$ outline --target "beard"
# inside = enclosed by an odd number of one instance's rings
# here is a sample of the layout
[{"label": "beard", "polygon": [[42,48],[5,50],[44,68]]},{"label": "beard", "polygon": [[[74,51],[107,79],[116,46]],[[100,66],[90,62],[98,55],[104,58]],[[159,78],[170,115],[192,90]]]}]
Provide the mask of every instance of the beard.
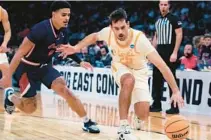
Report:
[{"label": "beard", "polygon": [[187,53],[186,56],[186,58],[190,58],[193,54],[191,53]]}]

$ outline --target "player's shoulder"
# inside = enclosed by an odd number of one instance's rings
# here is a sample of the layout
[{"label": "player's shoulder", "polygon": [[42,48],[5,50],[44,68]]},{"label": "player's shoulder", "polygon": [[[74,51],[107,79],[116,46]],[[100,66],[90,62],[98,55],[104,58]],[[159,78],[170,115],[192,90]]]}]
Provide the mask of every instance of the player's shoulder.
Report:
[{"label": "player's shoulder", "polygon": [[109,26],[103,28],[102,27],[101,32],[110,32],[111,31],[111,27]]},{"label": "player's shoulder", "polygon": [[44,20],[40,22],[35,24],[36,25],[32,26],[32,29],[40,30],[44,30],[46,27],[50,25],[49,20]]},{"label": "player's shoulder", "polygon": [[134,36],[139,36],[137,37],[141,36],[145,36],[145,33],[139,30],[131,28],[131,29],[133,32]]}]

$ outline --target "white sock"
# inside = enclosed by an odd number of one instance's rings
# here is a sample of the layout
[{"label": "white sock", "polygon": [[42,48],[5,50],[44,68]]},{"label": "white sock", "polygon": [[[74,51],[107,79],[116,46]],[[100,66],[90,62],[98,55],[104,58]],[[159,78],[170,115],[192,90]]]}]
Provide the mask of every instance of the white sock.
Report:
[{"label": "white sock", "polygon": [[87,123],[89,121],[89,117],[88,119],[87,115],[83,117],[82,118],[84,123]]},{"label": "white sock", "polygon": [[125,120],[120,120],[120,126],[125,125],[129,125],[128,120],[124,119]]}]

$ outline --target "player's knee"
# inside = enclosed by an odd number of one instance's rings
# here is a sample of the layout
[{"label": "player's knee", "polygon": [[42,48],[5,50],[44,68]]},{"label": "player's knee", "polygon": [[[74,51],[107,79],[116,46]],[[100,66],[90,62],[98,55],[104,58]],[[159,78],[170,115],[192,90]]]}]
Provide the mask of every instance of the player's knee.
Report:
[{"label": "player's knee", "polygon": [[61,96],[66,99],[69,99],[71,97],[72,100],[77,100],[76,96],[70,91],[66,85],[65,81],[62,77],[58,77],[60,78],[55,79],[52,84],[52,88],[55,92]]},{"label": "player's knee", "polygon": [[35,97],[32,97],[28,98],[22,98],[21,103],[18,107],[19,109],[25,113],[30,114],[31,114],[36,111],[37,107],[37,102]]},{"label": "player's knee", "polygon": [[131,74],[126,74],[122,76],[121,79],[121,83],[122,87],[127,87],[134,86],[135,82],[135,79],[133,75]]},{"label": "player's knee", "polygon": [[59,77],[53,81],[51,87],[51,88],[57,92],[64,92],[62,91],[66,90],[66,85],[65,80],[61,77]]}]

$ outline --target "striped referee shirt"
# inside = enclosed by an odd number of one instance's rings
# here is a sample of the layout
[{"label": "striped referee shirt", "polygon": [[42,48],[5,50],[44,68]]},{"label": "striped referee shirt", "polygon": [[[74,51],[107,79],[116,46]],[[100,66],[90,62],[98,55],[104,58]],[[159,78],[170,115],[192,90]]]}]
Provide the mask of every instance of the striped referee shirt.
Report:
[{"label": "striped referee shirt", "polygon": [[170,13],[169,13],[163,17],[162,16],[157,20],[155,24],[157,39],[157,44],[160,45],[170,45],[174,46],[176,41],[176,38],[175,29],[180,28],[181,28],[182,24],[182,22],[174,15]]}]

